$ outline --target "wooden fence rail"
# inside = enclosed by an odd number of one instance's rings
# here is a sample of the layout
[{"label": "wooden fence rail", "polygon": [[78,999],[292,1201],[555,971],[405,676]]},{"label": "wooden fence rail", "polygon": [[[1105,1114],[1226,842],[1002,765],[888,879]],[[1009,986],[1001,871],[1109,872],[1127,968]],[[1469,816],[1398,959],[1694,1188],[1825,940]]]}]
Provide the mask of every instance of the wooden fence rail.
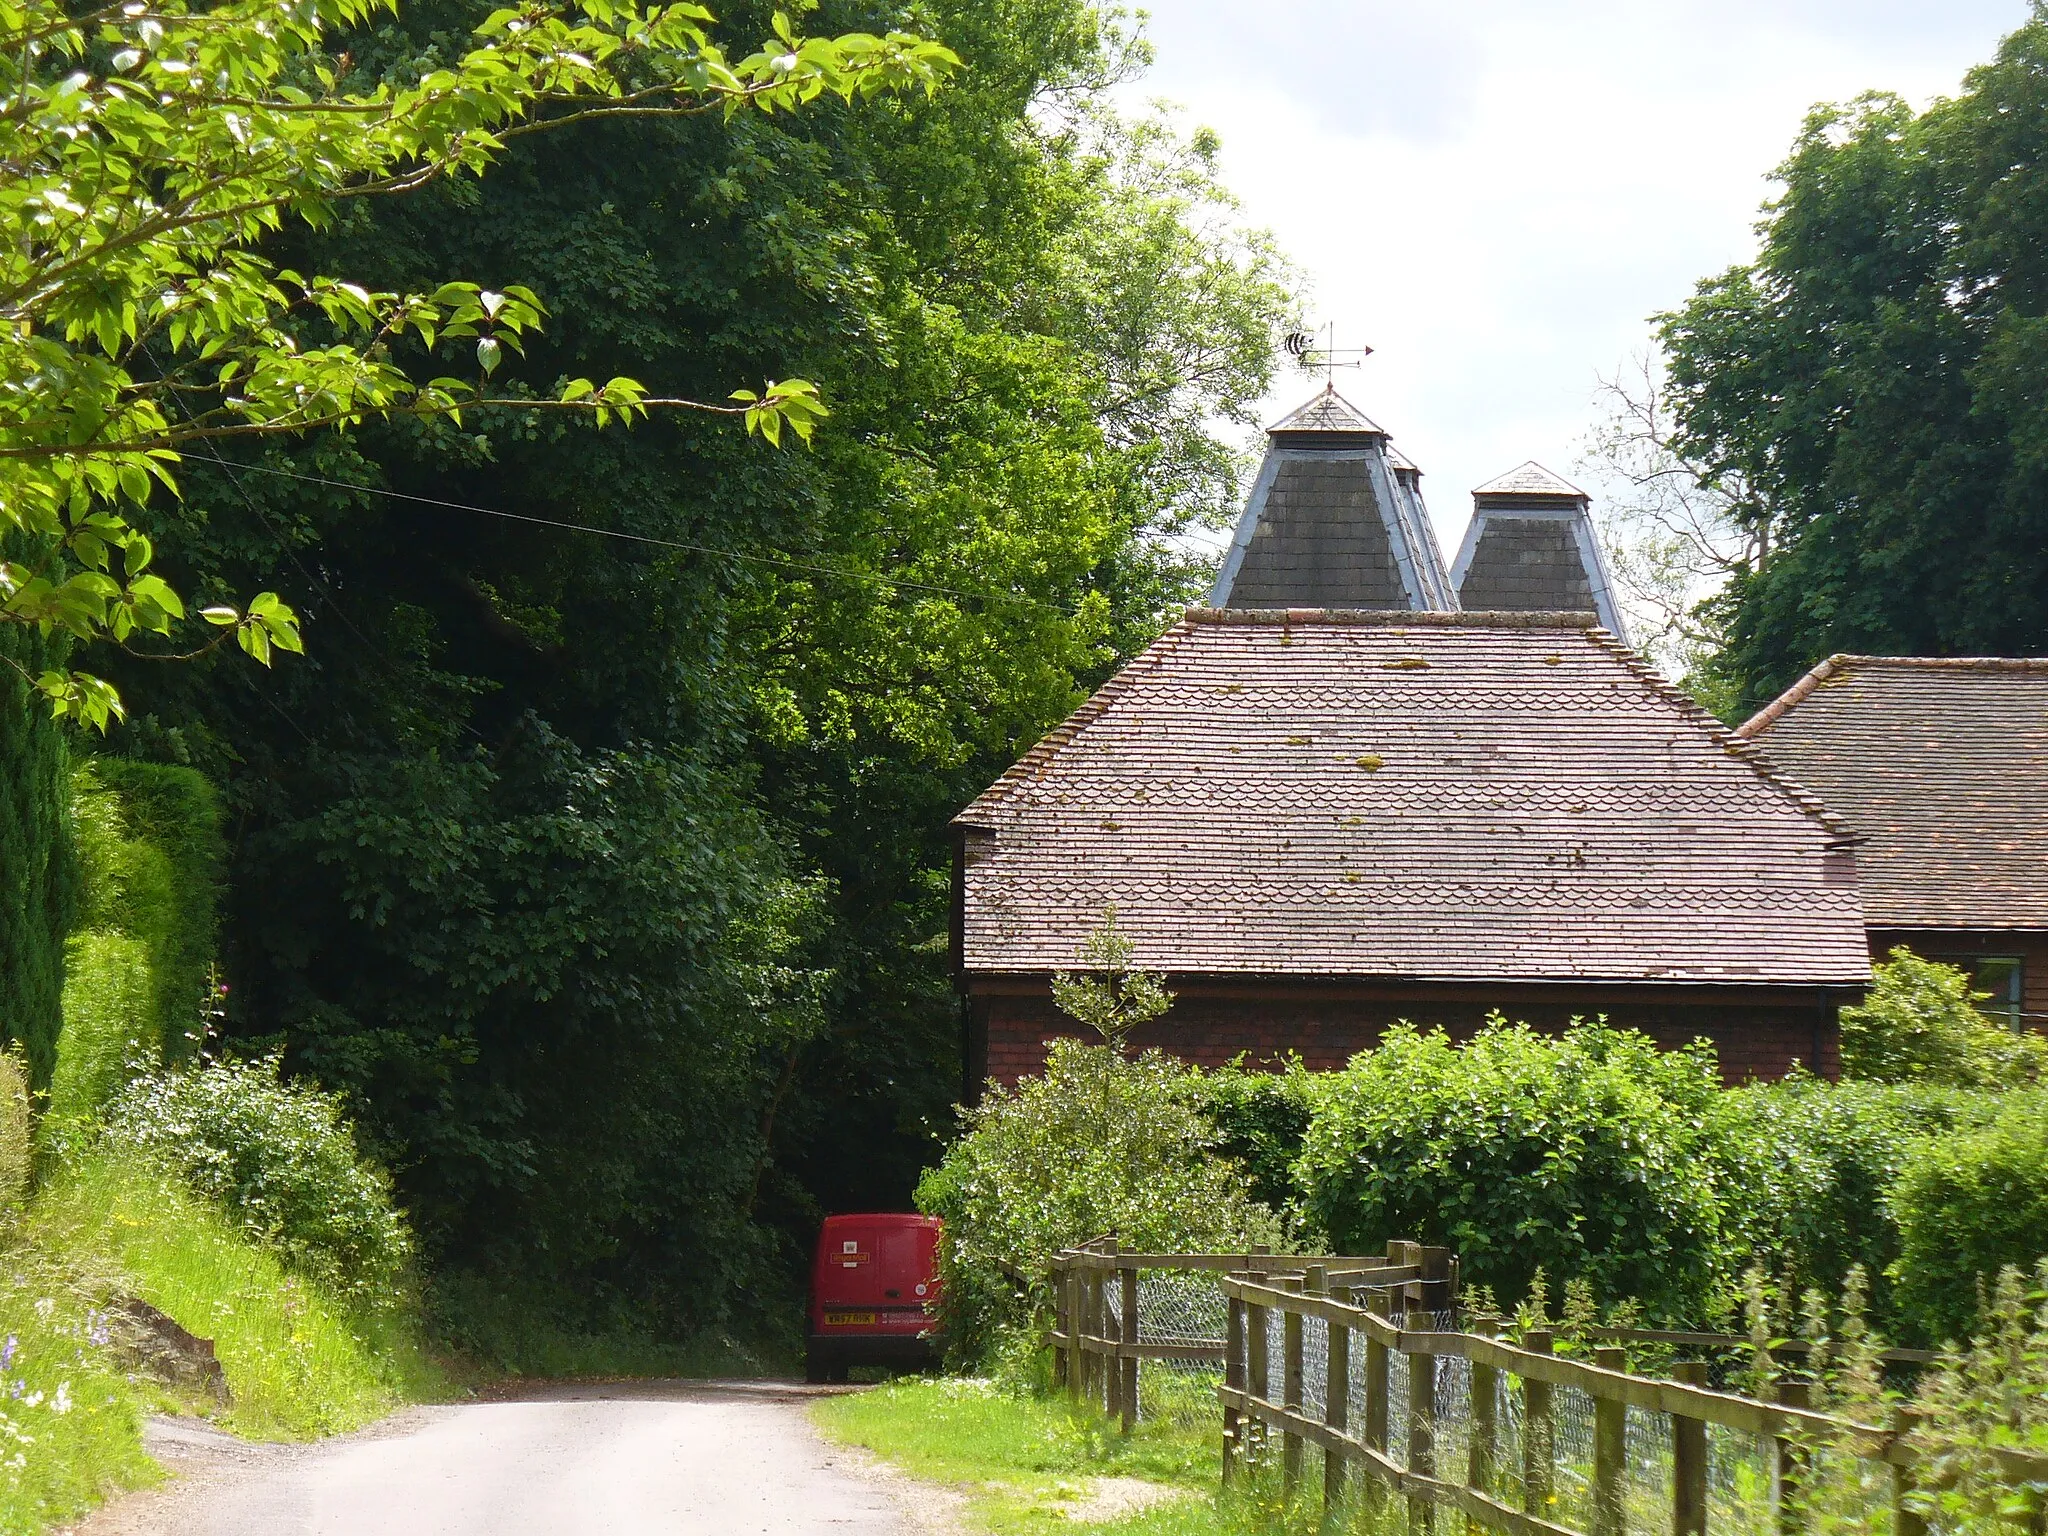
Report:
[{"label": "wooden fence rail", "polygon": [[[1281,1437],[1281,1472],[1290,1489],[1299,1481],[1305,1444],[1323,1448],[1326,1502],[1335,1506],[1354,1471],[1408,1502],[1410,1532],[1429,1532],[1437,1509],[1453,1510],[1508,1536],[1624,1536],[1628,1415],[1642,1412],[1668,1418],[1671,1445],[1668,1518],[1657,1523],[1678,1536],[1705,1536],[1708,1510],[1708,1426],[1721,1426],[1773,1446],[1771,1492],[1777,1528],[1790,1529],[1805,1458],[1821,1446],[1889,1467],[1894,1536],[1924,1536],[1925,1526],[1904,1503],[1918,1464],[1903,1415],[1883,1427],[1859,1424],[1806,1407],[1803,1387],[1787,1383],[1782,1402],[1767,1403],[1707,1388],[1703,1365],[1681,1364],[1671,1380],[1630,1374],[1619,1346],[1597,1348],[1592,1364],[1555,1356],[1551,1334],[1531,1332],[1510,1343],[1486,1323],[1473,1332],[1444,1329],[1433,1312],[1389,1304],[1383,1291],[1366,1307],[1318,1261],[1291,1275],[1236,1273],[1220,1281],[1229,1305],[1222,1386],[1224,1478],[1238,1475],[1248,1426],[1259,1424]],[[1592,1399],[1591,1461],[1585,1530],[1557,1522],[1554,1496],[1561,1464],[1553,1425],[1558,1388],[1578,1389]],[[1465,1466],[1445,1466],[1438,1441],[1439,1375],[1455,1359],[1470,1372]],[[1319,1414],[1304,1410],[1304,1325],[1314,1319],[1326,1331]],[[1498,1414],[1505,1386],[1519,1395],[1521,1465],[1503,1465]],[[2015,1485],[2048,1481],[2048,1457],[2006,1452],[2000,1467]],[[1405,1446],[1389,1447],[1394,1359],[1406,1361]],[[1363,1345],[1362,1398],[1353,1423],[1354,1359]],[[1269,1344],[1274,1313],[1281,1319],[1277,1384]]]}]

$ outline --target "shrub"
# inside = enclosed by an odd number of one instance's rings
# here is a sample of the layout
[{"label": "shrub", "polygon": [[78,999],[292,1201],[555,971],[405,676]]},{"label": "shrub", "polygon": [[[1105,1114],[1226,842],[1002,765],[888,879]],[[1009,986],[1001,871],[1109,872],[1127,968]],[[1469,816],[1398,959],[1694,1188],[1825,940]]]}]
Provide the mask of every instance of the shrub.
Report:
[{"label": "shrub", "polygon": [[1241,1171],[1215,1155],[1216,1131],[1189,1102],[1190,1069],[1154,1051],[1129,1061],[1111,1049],[1064,1038],[1053,1043],[1044,1072],[1010,1088],[992,1087],[981,1104],[964,1112],[965,1133],[918,1185],[918,1208],[943,1219],[942,1273],[948,1349],[962,1361],[983,1361],[1047,1299],[1046,1266],[1055,1251],[1106,1234],[1146,1251],[1242,1251],[1256,1243],[1278,1244],[1284,1236],[1279,1218],[1248,1195]]},{"label": "shrub", "polygon": [[1916,1148],[1929,1137],[1982,1124],[1997,1112],[1997,1096],[1940,1087],[1867,1083],[1832,1084],[1804,1074],[1775,1083],[1752,1085],[1725,1093],[1716,1106],[1712,1137],[1728,1188],[1739,1193],[1727,1212],[1728,1265],[1736,1269],[1755,1264],[1799,1290],[1812,1286],[1833,1295],[1845,1287],[1851,1267],[1860,1266],[1870,1281],[1871,1320],[1893,1338],[1923,1341],[1925,1329],[1899,1313],[1889,1272],[1901,1256],[1900,1232],[1887,1202],[1893,1186]]},{"label": "shrub", "polygon": [[1899,1308],[1936,1338],[1966,1338],[1978,1317],[1980,1293],[2009,1265],[2030,1273],[2048,1250],[2048,1092],[2007,1095],[1987,1123],[1922,1142],[1910,1154],[1889,1199],[1900,1232],[1901,1254],[1894,1267]]},{"label": "shrub", "polygon": [[27,1063],[24,1054],[16,1050],[0,1050],[0,1214],[19,1205],[26,1194],[32,1170],[32,1141]]},{"label": "shrub", "polygon": [[410,1264],[411,1239],[404,1220],[393,1206],[389,1176],[360,1156],[337,1098],[309,1085],[283,1082],[277,1058],[249,1062],[223,1061],[145,1075],[132,1083],[109,1108],[106,1132],[110,1146],[135,1150],[220,1204],[248,1233],[276,1245],[287,1263],[353,1300],[375,1304],[388,1300]]},{"label": "shrub", "polygon": [[79,934],[69,942],[63,1000],[64,1023],[49,1091],[47,1133],[60,1145],[90,1125],[135,1071],[155,1062],[160,1048],[154,1024],[155,992],[146,944],[117,932],[103,930]]},{"label": "shrub", "polygon": [[2014,1032],[1988,1019],[1975,1005],[1985,996],[1973,990],[1969,976],[1956,967],[1924,959],[1903,947],[1893,949],[1888,960],[1873,967],[1873,984],[1864,1002],[1840,1011],[1843,1077],[1893,1083],[1915,1082],[1963,1087],[2004,1088],[2038,1083],[2048,1071],[2048,1039],[2031,1032]]},{"label": "shrub", "polygon": [[1280,1072],[1249,1069],[1240,1064],[1211,1072],[1193,1071],[1188,1080],[1189,1100],[1217,1130],[1216,1153],[1244,1170],[1254,1198],[1276,1211],[1289,1212],[1299,1204],[1292,1172],[1314,1112],[1319,1078],[1295,1060]]},{"label": "shrub", "polygon": [[1373,1252],[1395,1237],[1444,1244],[1458,1252],[1464,1281],[1509,1298],[1524,1295],[1540,1267],[1554,1285],[1582,1276],[1602,1299],[1638,1298],[1654,1316],[1700,1316],[1720,1270],[1721,1191],[1708,1146],[1707,1121],[1721,1088],[1713,1056],[1704,1045],[1668,1054],[1643,1035],[1578,1021],[1560,1038],[1496,1019],[1462,1047],[1441,1032],[1401,1026],[1324,1085],[1296,1172],[1307,1211],[1342,1252]]}]

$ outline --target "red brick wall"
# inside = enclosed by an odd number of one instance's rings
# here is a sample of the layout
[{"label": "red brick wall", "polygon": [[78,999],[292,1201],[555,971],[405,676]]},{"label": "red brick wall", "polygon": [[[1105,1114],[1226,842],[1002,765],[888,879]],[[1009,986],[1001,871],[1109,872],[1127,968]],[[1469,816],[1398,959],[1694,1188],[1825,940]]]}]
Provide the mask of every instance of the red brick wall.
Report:
[{"label": "red brick wall", "polygon": [[1929,930],[1872,930],[1869,937],[1874,961],[1886,958],[1892,948],[1902,944],[1925,958],[1952,961],[1974,956],[2019,956],[2023,961],[2023,1010],[2033,1027],[2048,1033],[2048,932],[2033,930],[1985,931]]},{"label": "red brick wall", "polygon": [[[1455,997],[1394,999],[1325,997],[1277,990],[1261,995],[1240,987],[1218,996],[1180,984],[1172,1011],[1134,1036],[1138,1047],[1156,1046],[1200,1066],[1222,1066],[1244,1053],[1255,1066],[1274,1063],[1295,1052],[1315,1071],[1340,1068],[1357,1052],[1374,1044],[1388,1025],[1403,1018],[1444,1026],[1459,1037],[1474,1032],[1494,1005],[1485,1000]],[[1782,1076],[1798,1062],[1832,1077],[1839,1067],[1834,1005],[1816,1002],[1774,1006],[1720,1001],[1692,1003],[1616,998],[1587,1002],[1526,996],[1497,1003],[1506,1016],[1548,1030],[1561,1030],[1572,1016],[1605,1013],[1611,1023],[1640,1029],[1669,1049],[1703,1036],[1715,1044],[1725,1080],[1733,1082]],[[1053,1005],[1049,992],[1019,989],[974,996],[970,1069],[977,1081],[990,1078],[1007,1083],[1042,1066],[1048,1038],[1082,1031]]]}]

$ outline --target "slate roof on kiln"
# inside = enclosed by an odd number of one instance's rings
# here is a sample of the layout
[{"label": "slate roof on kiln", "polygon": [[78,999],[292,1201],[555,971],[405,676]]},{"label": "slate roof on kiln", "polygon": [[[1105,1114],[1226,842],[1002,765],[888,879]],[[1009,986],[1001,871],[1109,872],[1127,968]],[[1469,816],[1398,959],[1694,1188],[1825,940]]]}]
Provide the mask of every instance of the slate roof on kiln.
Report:
[{"label": "slate roof on kiln", "polygon": [[1390,609],[1453,610],[1458,606],[1420,494],[1419,471],[1392,452],[1386,432],[1328,387],[1269,430],[1269,445],[1210,598],[1212,606],[1252,609],[1331,605]]},{"label": "slate roof on kiln", "polygon": [[1033,973],[1066,966],[1110,902],[1144,966],[1174,972],[1457,980],[1856,985],[1868,980],[1862,916],[1842,833],[1811,800],[1755,762],[1746,748],[1583,615],[1192,611],[956,818],[966,840],[961,965],[970,972]]},{"label": "slate roof on kiln", "polygon": [[2048,659],[1837,657],[1821,664],[1738,730],[1857,831],[1860,882],[1868,921],[1875,928],[2048,929]]},{"label": "slate roof on kiln", "polygon": [[1462,607],[1477,610],[1593,612],[1612,633],[1626,637],[1590,515],[1590,497],[1532,460],[1474,490],[1474,511],[1450,574]]}]

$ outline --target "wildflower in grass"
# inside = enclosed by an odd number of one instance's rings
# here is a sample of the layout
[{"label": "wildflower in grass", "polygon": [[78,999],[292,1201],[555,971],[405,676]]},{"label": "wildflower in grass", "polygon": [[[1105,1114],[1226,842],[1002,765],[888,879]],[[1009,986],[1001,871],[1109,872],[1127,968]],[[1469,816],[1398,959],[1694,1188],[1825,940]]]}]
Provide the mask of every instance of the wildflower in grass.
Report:
[{"label": "wildflower in grass", "polygon": [[72,1406],[69,1380],[59,1383],[51,1402],[51,1412],[61,1415],[69,1412]]},{"label": "wildflower in grass", "polygon": [[11,1332],[0,1346],[0,1372],[10,1368],[19,1348],[19,1338]]}]

